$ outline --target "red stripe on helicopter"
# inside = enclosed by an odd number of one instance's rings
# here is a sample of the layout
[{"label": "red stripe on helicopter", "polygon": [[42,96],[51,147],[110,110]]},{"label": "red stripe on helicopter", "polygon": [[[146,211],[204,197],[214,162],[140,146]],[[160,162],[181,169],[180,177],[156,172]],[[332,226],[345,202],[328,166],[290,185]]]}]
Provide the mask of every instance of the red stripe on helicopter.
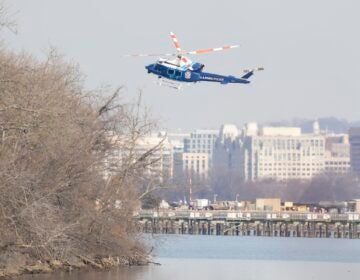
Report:
[{"label": "red stripe on helicopter", "polygon": [[196,53],[200,54],[210,52],[214,51],[213,50],[213,48],[209,49],[204,49],[196,51]]}]

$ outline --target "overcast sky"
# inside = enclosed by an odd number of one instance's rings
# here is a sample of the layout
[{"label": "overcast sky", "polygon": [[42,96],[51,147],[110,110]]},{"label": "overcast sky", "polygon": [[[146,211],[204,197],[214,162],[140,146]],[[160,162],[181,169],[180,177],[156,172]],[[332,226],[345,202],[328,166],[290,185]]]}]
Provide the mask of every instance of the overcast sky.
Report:
[{"label": "overcast sky", "polygon": [[[291,119],[295,117],[313,118],[333,116],[355,120],[360,120],[360,38],[359,34],[360,20],[360,1],[354,0],[250,0],[197,1],[191,0],[174,1],[107,0],[7,0],[12,11],[18,11],[15,17],[18,23],[18,35],[6,33],[5,38],[9,48],[28,50],[40,56],[42,51],[51,45],[56,47],[71,60],[77,62],[87,77],[87,87],[96,87],[106,84],[127,86],[126,95],[135,96],[138,89],[143,89],[145,102],[151,109],[153,115],[162,119],[163,127],[172,129],[217,128],[224,123],[240,124],[250,121],[258,122]],[[183,49],[190,50],[199,48],[216,47],[226,44],[241,44],[240,48],[225,52],[193,57],[193,59],[205,63],[205,71],[229,75],[241,75],[241,69],[254,66],[264,66],[266,70],[255,75],[250,85],[224,85],[209,83],[199,83],[178,91],[156,85],[155,77],[146,73],[144,66],[153,62],[153,58],[122,58],[121,54],[136,53],[173,52],[174,48],[169,36],[170,30],[177,34]]]}]

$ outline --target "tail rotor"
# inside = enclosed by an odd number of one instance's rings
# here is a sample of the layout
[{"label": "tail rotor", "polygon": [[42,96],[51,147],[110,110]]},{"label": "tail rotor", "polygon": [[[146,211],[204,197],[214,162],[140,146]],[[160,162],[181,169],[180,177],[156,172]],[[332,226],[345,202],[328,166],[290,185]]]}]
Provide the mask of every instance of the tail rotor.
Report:
[{"label": "tail rotor", "polygon": [[264,67],[256,67],[258,68],[248,69],[243,69],[243,71],[242,72],[246,74],[241,77],[243,79],[248,79],[253,75],[255,71],[263,71],[264,69]]}]

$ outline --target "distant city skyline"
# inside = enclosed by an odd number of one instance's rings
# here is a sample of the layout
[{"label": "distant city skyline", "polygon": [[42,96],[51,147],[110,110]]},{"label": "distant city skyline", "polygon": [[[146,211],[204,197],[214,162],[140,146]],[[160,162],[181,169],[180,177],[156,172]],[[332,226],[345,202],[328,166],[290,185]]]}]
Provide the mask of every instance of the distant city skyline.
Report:
[{"label": "distant city skyline", "polygon": [[[288,126],[296,127],[300,127],[303,132],[311,132],[313,128],[313,122],[318,120],[321,129],[325,131],[337,133],[348,133],[348,130],[352,127],[360,127],[360,121],[349,122],[349,121],[345,119],[341,119],[333,117],[323,117],[325,118],[307,119],[302,119],[296,118],[288,120],[278,120],[261,122],[251,121],[257,123],[261,126],[281,126],[290,127]],[[184,128],[180,127],[176,128],[162,128],[171,133],[189,133],[199,129],[218,130],[222,125],[227,124],[231,124],[235,125],[239,128],[244,127],[248,122],[229,122],[225,123],[221,123],[218,127],[211,127],[207,126],[190,128]]]},{"label": "distant city skyline", "polygon": [[[244,181],[259,181],[268,179],[284,181],[291,180],[310,180],[320,175],[337,175],[342,176],[351,174],[352,170],[360,170],[356,164],[359,160],[358,130],[350,129],[350,143],[348,133],[335,133],[322,130],[317,120],[311,123],[311,131],[303,132],[301,127],[291,127],[262,125],[252,122],[240,128],[232,124],[224,124],[217,130],[197,129],[189,133],[180,133],[158,134],[164,136],[167,148],[167,153],[164,157],[164,161],[171,161],[173,173],[175,178],[192,178],[196,180],[205,180],[213,172],[228,172],[236,174]],[[155,142],[163,141],[158,135]],[[153,136],[147,137],[153,141]]]},{"label": "distant city skyline", "polygon": [[[206,2],[206,10],[202,1],[182,0],[181,7],[192,7],[188,10],[188,21],[175,14],[180,8],[172,2],[162,0],[152,1],[81,0],[75,1],[13,0],[7,2],[15,15],[18,26],[18,35],[7,32],[2,36],[7,47],[14,50],[25,50],[41,57],[49,46],[54,46],[69,60],[79,64],[86,77],[86,87],[91,88],[109,84],[113,86],[126,85],[125,99],[133,99],[139,89],[143,89],[143,99],[155,117],[162,120],[161,126],[172,129],[216,128],[225,123],[241,124],[252,121],[261,123],[298,118],[316,119],[325,116],[334,116],[352,121],[360,120],[360,94],[360,84],[358,80],[360,73],[360,40],[358,36],[360,2],[353,0],[288,1],[284,0],[262,1],[240,1]],[[227,44],[241,44],[240,48],[226,52],[194,57],[195,61],[204,62],[206,71],[239,75],[242,68],[265,66],[265,71],[255,74],[250,85],[239,85],[195,84],[178,91],[156,85],[152,77],[146,73],[144,66],[153,62],[157,58],[125,59],[120,56],[129,53],[170,52],[174,50],[169,35],[170,30],[175,32],[184,48],[189,50],[199,48],[215,47]]]}]

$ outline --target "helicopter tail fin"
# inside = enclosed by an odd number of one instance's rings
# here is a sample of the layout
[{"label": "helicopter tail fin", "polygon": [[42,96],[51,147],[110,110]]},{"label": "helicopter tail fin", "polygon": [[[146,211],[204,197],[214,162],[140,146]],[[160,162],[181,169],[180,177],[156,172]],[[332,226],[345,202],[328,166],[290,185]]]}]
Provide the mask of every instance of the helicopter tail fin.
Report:
[{"label": "helicopter tail fin", "polygon": [[254,73],[254,71],[262,71],[265,69],[262,67],[257,67],[259,68],[250,69],[246,69],[242,71],[246,74],[241,77],[243,79],[249,79]]},{"label": "helicopter tail fin", "polygon": [[254,73],[254,71],[248,71],[250,72],[245,72],[247,73],[240,78],[244,79],[249,79]]}]

